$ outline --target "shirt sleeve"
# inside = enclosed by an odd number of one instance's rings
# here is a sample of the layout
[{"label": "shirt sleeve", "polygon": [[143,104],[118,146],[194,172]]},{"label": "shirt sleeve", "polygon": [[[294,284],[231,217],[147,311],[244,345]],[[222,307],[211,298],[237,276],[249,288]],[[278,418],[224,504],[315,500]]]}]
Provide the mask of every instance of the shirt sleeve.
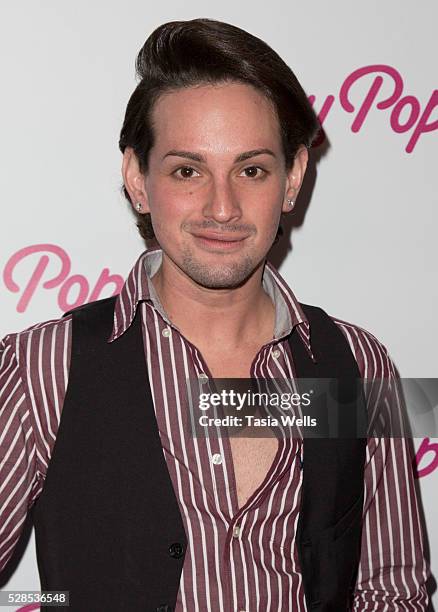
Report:
[{"label": "shirt sleeve", "polygon": [[0,343],[0,574],[6,566],[20,537],[28,511],[40,493],[41,483],[36,454],[36,446],[31,423],[28,400],[21,375],[17,355],[17,336],[11,335],[4,338]]},{"label": "shirt sleeve", "polygon": [[[369,437],[366,455],[364,515],[360,561],[354,597],[353,611],[426,611],[428,604],[426,582],[429,571],[424,555],[422,527],[418,505],[413,468],[414,457],[413,441],[408,437]],[[373,411],[376,402],[382,402],[393,415],[403,411],[403,393],[396,369],[385,347],[370,334],[366,332],[366,341],[375,355],[374,365],[369,368],[368,376],[375,377],[378,386],[384,396],[372,392],[372,385],[366,391],[368,412]],[[377,380],[384,377],[387,384],[381,385]]]}]

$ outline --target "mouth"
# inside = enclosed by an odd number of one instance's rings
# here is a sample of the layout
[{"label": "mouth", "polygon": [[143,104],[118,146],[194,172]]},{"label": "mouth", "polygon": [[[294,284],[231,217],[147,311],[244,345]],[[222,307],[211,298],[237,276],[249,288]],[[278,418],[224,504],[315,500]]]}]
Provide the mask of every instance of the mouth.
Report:
[{"label": "mouth", "polygon": [[198,245],[209,250],[214,250],[225,251],[236,250],[241,247],[248,236],[225,235],[223,234],[208,232],[210,233],[191,233]]}]

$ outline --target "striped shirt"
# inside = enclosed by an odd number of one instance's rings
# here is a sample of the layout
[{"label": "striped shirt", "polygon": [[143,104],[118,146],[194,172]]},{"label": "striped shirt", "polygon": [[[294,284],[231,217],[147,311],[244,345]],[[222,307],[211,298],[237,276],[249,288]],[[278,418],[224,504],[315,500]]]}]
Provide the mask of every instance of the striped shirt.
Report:
[{"label": "striped shirt", "polygon": [[[277,453],[263,481],[242,507],[238,503],[230,440],[226,437],[193,437],[188,434],[182,422],[187,394],[186,381],[195,377],[210,377],[209,369],[201,353],[169,320],[160,303],[151,280],[161,263],[162,251],[157,248],[143,252],[131,271],[116,301],[113,330],[107,342],[114,342],[130,325],[138,308],[141,312],[143,337],[152,396],[164,455],[176,494],[188,541],[176,607],[178,611],[265,612],[306,611],[306,605],[295,540],[299,512],[302,477],[303,445],[299,438],[280,438]],[[19,538],[26,515],[41,493],[59,425],[69,373],[71,342],[71,314],[63,318],[37,324],[21,332],[6,336],[0,346],[0,571],[5,567]],[[423,553],[422,533],[412,471],[412,456],[408,442],[401,438],[369,438],[366,450],[364,516],[361,552],[353,609],[373,611],[426,610],[428,601],[425,585],[428,572]],[[268,261],[263,272],[263,287],[275,305],[274,338],[260,348],[252,363],[251,376],[262,378],[295,379],[295,372],[288,337],[294,328],[313,359],[309,324],[299,303],[281,275]],[[366,379],[397,378],[397,373],[385,347],[369,332],[357,326],[331,317],[346,338],[357,362],[361,376]],[[367,388],[367,409],[372,410],[376,397]]]}]

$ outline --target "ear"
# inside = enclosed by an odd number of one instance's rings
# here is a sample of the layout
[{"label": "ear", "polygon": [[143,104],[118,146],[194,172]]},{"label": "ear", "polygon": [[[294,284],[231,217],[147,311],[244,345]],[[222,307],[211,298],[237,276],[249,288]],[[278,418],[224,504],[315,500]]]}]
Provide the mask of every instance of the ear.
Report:
[{"label": "ear", "polygon": [[292,166],[287,174],[286,189],[282,208],[282,212],[286,213],[291,212],[292,208],[287,201],[289,199],[295,202],[297,198],[303,181],[307,166],[308,160],[308,151],[306,146],[301,145],[296,154]]},{"label": "ear", "polygon": [[[138,159],[132,147],[126,147],[125,151],[124,151],[121,171],[125,187],[129,194],[133,207],[136,212],[141,214],[150,212],[147,195],[145,187],[145,179],[143,174],[140,169]],[[136,204],[141,203],[141,208],[139,211]]]}]

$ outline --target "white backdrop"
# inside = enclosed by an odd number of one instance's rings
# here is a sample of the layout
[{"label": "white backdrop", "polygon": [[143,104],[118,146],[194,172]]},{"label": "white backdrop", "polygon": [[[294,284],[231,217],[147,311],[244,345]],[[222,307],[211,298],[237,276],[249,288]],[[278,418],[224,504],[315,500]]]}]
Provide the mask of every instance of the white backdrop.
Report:
[{"label": "white backdrop", "polygon": [[[299,227],[293,227],[288,251],[283,252],[280,269],[300,301],[321,306],[331,314],[369,329],[386,345],[403,377],[438,377],[435,353],[437,336],[436,225],[438,220],[436,178],[438,107],[436,56],[437,4],[429,0],[416,5],[406,0],[358,3],[340,0],[331,3],[222,1],[219,8],[194,0],[187,6],[173,0],[163,3],[99,1],[70,3],[58,0],[14,2],[3,0],[0,18],[1,106],[0,121],[2,144],[0,155],[1,229],[0,336],[60,315],[68,306],[111,294],[144,248],[127,205],[121,195],[121,158],[117,144],[126,104],[135,86],[134,59],[147,36],[160,22],[206,16],[233,23],[265,39],[292,67],[322,118],[327,139],[317,150],[320,160],[309,174],[299,201]],[[436,524],[438,440],[418,439],[420,483],[430,545],[433,574],[438,561],[438,528]],[[12,575],[0,589],[39,589],[33,533]],[[105,284],[105,275],[116,275],[114,283]]]}]

